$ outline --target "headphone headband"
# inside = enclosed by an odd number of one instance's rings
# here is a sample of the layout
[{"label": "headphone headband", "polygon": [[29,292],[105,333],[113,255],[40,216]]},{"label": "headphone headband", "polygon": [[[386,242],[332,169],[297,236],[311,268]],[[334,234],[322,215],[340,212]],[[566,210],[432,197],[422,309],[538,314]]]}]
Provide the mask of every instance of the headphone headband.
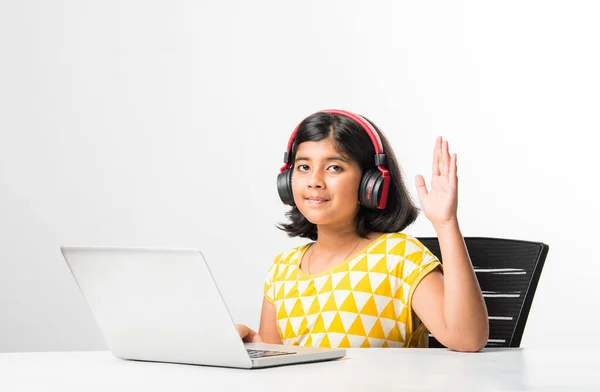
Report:
[{"label": "headphone headband", "polygon": [[[361,116],[347,111],[335,109],[329,110],[324,110],[313,113],[313,114],[320,113],[324,113],[335,114],[343,116],[351,119],[358,123],[365,131],[369,136],[372,142],[375,149],[376,154],[379,155],[384,154],[382,145],[381,140],[377,132],[369,122]],[[297,133],[299,127],[304,120],[302,120],[295,128],[290,137],[288,143],[286,153],[289,154],[291,150],[293,142]],[[287,164],[290,156],[286,156],[284,160]]]}]

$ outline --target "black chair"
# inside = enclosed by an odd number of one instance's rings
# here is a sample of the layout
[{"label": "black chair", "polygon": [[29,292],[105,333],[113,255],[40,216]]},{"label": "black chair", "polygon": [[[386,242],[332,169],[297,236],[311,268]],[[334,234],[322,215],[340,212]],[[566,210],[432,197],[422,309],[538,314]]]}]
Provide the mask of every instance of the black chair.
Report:
[{"label": "black chair", "polygon": [[[488,343],[485,347],[519,347],[533,299],[549,247],[545,243],[518,240],[480,237],[465,237],[465,242],[487,306],[490,330]],[[443,262],[437,237],[417,238],[434,254]],[[434,337],[430,335],[429,347],[444,347]]]}]

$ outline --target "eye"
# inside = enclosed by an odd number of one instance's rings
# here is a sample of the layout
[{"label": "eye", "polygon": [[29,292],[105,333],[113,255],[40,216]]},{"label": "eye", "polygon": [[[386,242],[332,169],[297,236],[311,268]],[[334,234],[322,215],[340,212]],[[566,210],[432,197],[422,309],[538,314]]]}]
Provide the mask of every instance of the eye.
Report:
[{"label": "eye", "polygon": [[299,165],[296,167],[297,171],[302,172],[304,172],[308,170],[309,168],[308,166],[303,164],[304,165]]},{"label": "eye", "polygon": [[328,169],[333,171],[335,172],[339,172],[343,170],[343,168],[337,165],[330,165]]}]

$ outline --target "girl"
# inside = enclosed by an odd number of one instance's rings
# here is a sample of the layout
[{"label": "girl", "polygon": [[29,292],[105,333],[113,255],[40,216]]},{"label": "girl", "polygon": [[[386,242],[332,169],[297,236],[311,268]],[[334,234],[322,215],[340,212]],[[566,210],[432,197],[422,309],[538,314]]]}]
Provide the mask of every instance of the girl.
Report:
[{"label": "girl", "polygon": [[478,351],[485,346],[488,338],[487,310],[461,234],[457,218],[457,195],[456,154],[450,155],[447,141],[437,138],[434,149],[431,189],[427,189],[423,176],[418,175],[415,180],[422,209],[436,230],[444,262],[443,269],[438,259],[415,238],[401,232],[417,218],[418,211],[412,202],[403,181],[398,163],[386,138],[376,126],[364,117],[342,110],[328,110],[312,114],[301,122],[292,135],[285,156],[286,163],[278,177],[278,191],[283,202],[292,206],[287,215],[289,222],[278,226],[290,236],[308,238],[313,241],[278,255],[270,269],[264,288],[264,297],[258,333],[241,324],[236,325],[244,342],[258,342],[326,347],[426,347],[430,331],[442,345],[457,351]]}]

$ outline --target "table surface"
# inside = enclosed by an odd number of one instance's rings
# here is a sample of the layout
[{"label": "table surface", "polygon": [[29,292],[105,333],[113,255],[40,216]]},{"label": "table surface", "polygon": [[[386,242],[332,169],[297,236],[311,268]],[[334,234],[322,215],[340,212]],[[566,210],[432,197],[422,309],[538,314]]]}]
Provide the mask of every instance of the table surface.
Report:
[{"label": "table surface", "polygon": [[122,360],[105,351],[71,352],[0,353],[0,391],[47,390],[74,391],[150,391],[159,390],[196,391],[217,390],[326,392],[339,391],[513,391],[600,391],[599,349],[486,349],[478,353],[461,353],[443,349],[387,349],[347,349],[347,357],[335,361],[294,365],[252,370]]}]

